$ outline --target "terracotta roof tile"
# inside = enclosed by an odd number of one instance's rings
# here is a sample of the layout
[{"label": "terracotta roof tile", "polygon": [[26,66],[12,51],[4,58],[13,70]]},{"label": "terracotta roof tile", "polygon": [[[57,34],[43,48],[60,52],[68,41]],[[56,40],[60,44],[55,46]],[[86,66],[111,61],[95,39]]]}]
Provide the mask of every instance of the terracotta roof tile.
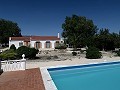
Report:
[{"label": "terracotta roof tile", "polygon": [[56,36],[33,36],[32,35],[31,40],[59,40],[61,39]]},{"label": "terracotta roof tile", "polygon": [[61,39],[56,36],[24,36],[22,37],[11,37],[11,40],[17,40],[30,41],[30,39],[33,40],[59,40]]},{"label": "terracotta roof tile", "polygon": [[11,37],[11,40],[19,40],[30,41],[30,37]]}]

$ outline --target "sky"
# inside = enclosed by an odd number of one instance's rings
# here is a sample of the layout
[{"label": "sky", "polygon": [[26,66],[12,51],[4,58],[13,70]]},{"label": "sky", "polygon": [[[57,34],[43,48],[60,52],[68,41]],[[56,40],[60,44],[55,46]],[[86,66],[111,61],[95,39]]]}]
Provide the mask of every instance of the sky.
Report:
[{"label": "sky", "polygon": [[102,28],[107,28],[111,31],[109,32],[114,32],[118,33],[120,30],[120,0],[0,0],[0,18],[12,21],[17,23],[21,30],[22,35],[32,35],[51,36],[51,35],[53,36],[57,35],[58,31],[61,34],[63,30],[62,27],[63,22],[64,24],[65,18],[67,16],[71,17],[73,15],[84,16],[89,19],[92,19],[94,23],[99,29]]}]

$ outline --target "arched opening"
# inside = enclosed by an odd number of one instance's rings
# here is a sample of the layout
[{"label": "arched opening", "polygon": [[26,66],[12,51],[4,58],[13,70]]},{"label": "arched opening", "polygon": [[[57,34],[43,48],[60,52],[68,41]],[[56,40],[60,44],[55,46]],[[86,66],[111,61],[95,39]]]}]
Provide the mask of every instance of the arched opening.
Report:
[{"label": "arched opening", "polygon": [[35,48],[38,49],[41,47],[41,43],[39,42],[35,42]]},{"label": "arched opening", "polygon": [[46,41],[46,46],[45,44],[46,48],[50,48],[51,46],[50,41]]}]

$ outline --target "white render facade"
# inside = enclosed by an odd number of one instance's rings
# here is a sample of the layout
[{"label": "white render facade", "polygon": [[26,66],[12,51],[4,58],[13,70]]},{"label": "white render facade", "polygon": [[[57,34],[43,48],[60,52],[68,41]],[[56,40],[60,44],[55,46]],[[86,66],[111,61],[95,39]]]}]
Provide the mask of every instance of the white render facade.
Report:
[{"label": "white render facade", "polygon": [[14,44],[16,48],[19,48],[21,46],[28,46],[32,48],[33,47],[40,50],[41,49],[55,49],[56,46],[60,43],[61,43],[61,39],[57,36],[29,36],[25,37],[10,37],[9,40],[9,49],[11,45]]},{"label": "white render facade", "polygon": [[17,49],[19,47],[19,43],[23,42],[22,43],[25,41],[9,41],[9,49],[11,45],[14,44]]},{"label": "white render facade", "polygon": [[[41,43],[41,48],[44,48],[42,49],[46,48],[45,45],[46,41],[36,41]],[[50,41],[51,45],[50,49],[51,48],[55,48],[55,45],[56,41]],[[35,41],[31,41],[30,43],[31,47],[34,47],[34,44],[37,42]]]}]

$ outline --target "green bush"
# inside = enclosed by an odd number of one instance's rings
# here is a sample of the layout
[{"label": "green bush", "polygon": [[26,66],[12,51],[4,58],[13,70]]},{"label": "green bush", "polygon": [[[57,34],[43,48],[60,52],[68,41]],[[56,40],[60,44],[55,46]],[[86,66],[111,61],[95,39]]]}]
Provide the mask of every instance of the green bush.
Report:
[{"label": "green bush", "polygon": [[13,43],[10,47],[10,49],[16,50],[16,48],[14,44]]},{"label": "green bush", "polygon": [[118,55],[116,56],[120,56],[120,51],[119,51],[115,53]]},{"label": "green bush", "polygon": [[34,48],[28,48],[30,49],[29,52],[29,57],[27,58],[33,59],[31,58],[35,58],[37,53],[38,53],[39,50],[38,50]]},{"label": "green bush", "polygon": [[91,59],[96,59],[101,58],[102,55],[101,52],[98,51],[100,50],[94,47],[89,47],[86,51],[86,58]]},{"label": "green bush", "polygon": [[35,58],[37,53],[38,53],[38,50],[34,48],[30,48],[25,46],[22,46],[17,49],[17,54],[19,58],[22,58],[22,54],[25,54],[25,58],[30,58],[28,59]]},{"label": "green bush", "polygon": [[72,52],[72,55],[75,56],[77,55],[77,52]]},{"label": "green bush", "polygon": [[17,56],[20,58],[22,58],[22,54],[25,54],[25,57],[28,58],[29,54],[29,48],[25,46],[22,46],[18,48],[16,52],[17,52]]},{"label": "green bush", "polygon": [[7,50],[5,51],[0,54],[0,58],[3,60],[13,60],[17,58],[17,53],[12,49]]},{"label": "green bush", "polygon": [[66,49],[68,47],[64,44],[59,44],[59,45],[54,48],[56,49]]}]

